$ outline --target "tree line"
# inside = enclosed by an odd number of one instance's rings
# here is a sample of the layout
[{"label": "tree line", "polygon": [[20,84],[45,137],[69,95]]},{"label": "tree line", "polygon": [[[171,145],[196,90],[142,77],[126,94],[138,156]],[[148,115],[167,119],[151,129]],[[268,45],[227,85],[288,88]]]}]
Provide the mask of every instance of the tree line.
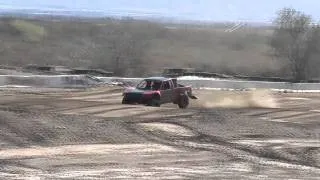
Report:
[{"label": "tree line", "polygon": [[[280,61],[287,61],[291,74],[292,79],[295,81],[304,81],[310,79],[314,71],[318,71],[320,63],[320,25],[311,16],[292,8],[283,8],[277,12],[277,17],[273,20],[274,30],[269,42],[272,52],[271,56]],[[148,41],[155,36],[149,36],[145,33],[148,31],[141,32],[137,29],[131,33],[123,32],[119,29],[112,32],[108,38],[109,43],[107,48],[112,53],[112,61],[110,62],[114,70],[115,74],[121,75],[130,74],[141,75],[144,71],[144,64],[148,62],[145,57],[145,52],[148,47]],[[144,27],[149,31],[151,27]],[[131,70],[136,72],[127,72]],[[156,31],[155,27],[152,32]]]},{"label": "tree line", "polygon": [[[81,67],[98,68],[114,72],[118,76],[141,76],[151,74],[161,66],[182,66],[195,67],[205,71],[214,71],[219,73],[252,75],[269,76],[275,72],[275,76],[288,77],[288,74],[294,81],[303,81],[319,76],[320,58],[319,46],[320,40],[320,26],[311,16],[291,8],[284,8],[279,11],[273,23],[272,34],[261,34],[265,31],[257,30],[260,34],[241,32],[227,35],[221,31],[224,27],[209,27],[202,31],[195,30],[188,26],[179,26],[175,29],[166,28],[166,24],[156,23],[147,21],[128,19],[102,19],[86,21],[77,20],[71,21],[61,19],[57,21],[42,19],[0,18],[0,36],[3,42],[0,46],[1,62],[10,65],[19,66],[28,64],[53,65],[63,65],[73,67]],[[263,65],[272,58],[276,61],[275,65],[269,65],[269,68],[277,66],[277,64],[285,64],[283,72],[279,68],[267,69]],[[252,61],[252,65],[242,66],[242,64],[236,61],[239,53],[248,62]],[[264,54],[266,42],[270,51]],[[162,59],[166,59],[166,63],[162,63]]]}]

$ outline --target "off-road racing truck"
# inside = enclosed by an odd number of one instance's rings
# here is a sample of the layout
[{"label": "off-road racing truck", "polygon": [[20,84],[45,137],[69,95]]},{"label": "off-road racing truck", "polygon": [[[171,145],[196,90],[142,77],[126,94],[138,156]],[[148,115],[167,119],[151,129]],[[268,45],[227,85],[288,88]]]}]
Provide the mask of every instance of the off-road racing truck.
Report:
[{"label": "off-road racing truck", "polygon": [[122,104],[142,104],[150,106],[160,107],[161,104],[172,103],[177,104],[181,108],[187,108],[189,104],[189,98],[194,99],[198,99],[192,93],[191,87],[185,86],[178,84],[176,78],[155,77],[151,77],[143,80],[135,87],[126,88],[123,94]]}]

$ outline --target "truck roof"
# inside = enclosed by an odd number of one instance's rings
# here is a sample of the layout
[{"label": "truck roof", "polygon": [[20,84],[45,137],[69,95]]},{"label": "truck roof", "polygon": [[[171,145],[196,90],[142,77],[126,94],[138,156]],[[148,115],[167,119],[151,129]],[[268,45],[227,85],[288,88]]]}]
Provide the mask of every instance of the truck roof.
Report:
[{"label": "truck roof", "polygon": [[145,80],[152,80],[165,81],[170,80],[173,78],[159,77],[148,77],[150,78],[145,78]]}]

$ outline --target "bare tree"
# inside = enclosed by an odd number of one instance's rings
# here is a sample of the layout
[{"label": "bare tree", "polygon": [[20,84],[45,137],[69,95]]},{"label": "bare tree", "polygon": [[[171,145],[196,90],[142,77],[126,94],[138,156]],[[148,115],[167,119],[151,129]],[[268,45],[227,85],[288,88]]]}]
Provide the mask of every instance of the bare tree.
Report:
[{"label": "bare tree", "polygon": [[319,35],[319,28],[316,24],[312,24],[312,20],[311,16],[305,14],[294,9],[288,8],[284,8],[278,12],[278,16],[275,20],[274,23],[276,26],[271,42],[271,47],[273,48],[275,56],[280,59],[285,59],[289,60],[291,67],[292,75],[295,81],[300,81],[309,79],[308,68],[311,59],[313,55],[318,53]]},{"label": "bare tree", "polygon": [[99,37],[95,42],[98,44],[95,52],[96,52],[95,58],[100,62],[99,64],[100,68],[107,69],[114,72],[117,76],[136,76],[143,75],[145,72],[144,64],[146,59],[145,54],[148,48],[148,43],[150,38],[147,37],[142,33],[140,28],[134,28],[135,23],[124,22],[120,21],[119,24],[115,23],[110,24],[106,27],[101,29]]},{"label": "bare tree", "polygon": [[122,75],[140,75],[139,72],[143,73],[143,68],[140,68],[143,64],[144,57],[145,51],[147,47],[145,42],[143,38],[139,39],[139,37],[137,34],[129,32],[124,32],[116,31],[113,37],[110,37],[109,46],[112,56],[112,60],[111,65],[113,66],[115,74]]}]

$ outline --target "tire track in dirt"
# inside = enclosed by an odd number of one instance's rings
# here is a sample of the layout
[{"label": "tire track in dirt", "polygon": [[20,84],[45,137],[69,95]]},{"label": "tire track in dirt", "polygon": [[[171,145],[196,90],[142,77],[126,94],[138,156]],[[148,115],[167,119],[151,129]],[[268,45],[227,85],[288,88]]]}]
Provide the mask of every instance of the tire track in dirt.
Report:
[{"label": "tire track in dirt", "polygon": [[[142,128],[134,124],[130,128],[135,132],[141,135],[150,140],[167,145],[183,148],[200,150],[209,151],[216,151],[216,145],[220,146],[219,150],[220,149],[224,149],[228,150],[232,152],[239,151],[235,153],[231,153],[231,155],[236,157],[240,156],[245,153],[258,158],[263,158],[271,160],[285,163],[289,163],[293,165],[302,165],[308,167],[316,168],[316,169],[320,168],[320,164],[315,163],[304,157],[297,157],[284,152],[279,150],[275,150],[271,148],[264,147],[262,148],[257,146],[247,145],[231,142],[218,136],[214,136],[202,133],[193,128],[181,123],[168,120],[169,121],[162,121],[157,123],[167,123],[176,125],[191,132],[196,135],[188,138],[184,137],[169,136],[162,133],[158,133],[150,131],[146,131]],[[153,123],[158,121],[152,120]],[[149,123],[145,121],[144,123]]]},{"label": "tire track in dirt", "polygon": [[[229,147],[232,147],[255,155],[259,157],[264,157],[274,159],[279,159],[283,161],[299,164],[299,163],[306,164],[307,164],[296,158],[289,155],[286,155],[280,152],[275,152],[271,149],[267,149],[263,150],[258,148],[256,149],[253,149],[257,147],[249,147],[242,145],[231,143],[226,140],[217,140],[216,137],[203,134],[201,134],[194,140],[192,141],[196,142],[199,141],[203,141],[206,143],[212,143]],[[298,112],[294,112],[294,110],[284,109],[278,109],[274,110],[270,111],[272,112],[268,112],[257,114],[252,115],[257,117],[274,113],[281,113],[292,112],[293,114],[294,115],[278,116],[278,118],[291,118],[301,114]],[[165,116],[163,113],[168,111],[167,108],[166,110],[162,110],[156,111],[159,117],[157,118],[158,117],[153,118],[152,122],[157,122],[162,119],[162,120],[168,118],[186,118],[191,117],[194,115],[193,114],[185,116],[177,116],[173,115],[169,116]],[[140,113],[133,116],[137,119],[140,119],[137,117],[145,117],[146,120],[143,122],[148,122],[148,116],[151,112],[147,111],[144,113]],[[91,96],[87,97],[83,96],[82,98],[86,100],[87,99],[95,100],[95,98],[104,96],[102,95],[96,94],[96,96]],[[107,117],[108,115],[109,110],[101,115]],[[94,113],[87,113],[90,114],[95,115],[96,113],[92,112]],[[200,133],[198,132],[192,131],[196,134]],[[182,125],[180,124],[175,124],[180,126]],[[142,122],[144,121],[139,121]],[[182,127],[185,128],[187,127]],[[176,140],[171,140],[174,141]]]}]

